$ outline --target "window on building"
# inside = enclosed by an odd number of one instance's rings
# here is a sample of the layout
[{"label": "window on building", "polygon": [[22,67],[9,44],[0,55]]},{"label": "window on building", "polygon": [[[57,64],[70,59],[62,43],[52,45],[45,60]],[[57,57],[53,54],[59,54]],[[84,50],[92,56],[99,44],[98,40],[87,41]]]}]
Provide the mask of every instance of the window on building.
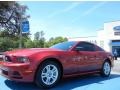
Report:
[{"label": "window on building", "polygon": [[95,44],[97,44],[97,41],[95,39]]},{"label": "window on building", "polygon": [[120,32],[114,32],[114,35],[120,35]]},{"label": "window on building", "polygon": [[100,47],[102,47],[103,49],[104,45],[104,41],[100,41]]}]

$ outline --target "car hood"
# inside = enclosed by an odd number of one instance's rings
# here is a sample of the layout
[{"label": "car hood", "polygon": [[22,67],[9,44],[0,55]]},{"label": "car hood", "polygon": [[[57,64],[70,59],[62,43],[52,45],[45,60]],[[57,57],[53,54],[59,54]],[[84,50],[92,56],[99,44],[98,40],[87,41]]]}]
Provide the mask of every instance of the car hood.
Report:
[{"label": "car hood", "polygon": [[11,51],[8,51],[3,54],[6,54],[12,56],[10,55],[15,56],[28,56],[36,53],[43,52],[56,51],[62,51],[58,49],[48,48],[30,48],[26,49],[19,49]]}]

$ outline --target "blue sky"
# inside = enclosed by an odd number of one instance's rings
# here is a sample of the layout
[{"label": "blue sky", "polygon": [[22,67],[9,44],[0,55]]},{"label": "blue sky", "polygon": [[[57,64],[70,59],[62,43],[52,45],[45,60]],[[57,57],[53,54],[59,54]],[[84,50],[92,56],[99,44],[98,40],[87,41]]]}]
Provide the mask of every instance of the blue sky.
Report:
[{"label": "blue sky", "polygon": [[38,1],[34,1],[24,2],[24,1],[20,3],[27,5],[29,9],[27,12],[30,16],[30,20],[29,18],[30,24],[30,31],[32,35],[30,36],[33,38],[35,32],[43,30],[45,33],[45,37],[47,40],[51,37],[63,36],[64,37],[77,37],[92,36],[96,36],[97,34],[97,32],[95,31],[102,29],[104,24],[104,22],[108,22],[113,21],[120,20],[120,4],[119,0],[118,2],[105,2],[89,1],[91,2],[86,1],[70,2],[65,1],[63,2],[48,2]]}]

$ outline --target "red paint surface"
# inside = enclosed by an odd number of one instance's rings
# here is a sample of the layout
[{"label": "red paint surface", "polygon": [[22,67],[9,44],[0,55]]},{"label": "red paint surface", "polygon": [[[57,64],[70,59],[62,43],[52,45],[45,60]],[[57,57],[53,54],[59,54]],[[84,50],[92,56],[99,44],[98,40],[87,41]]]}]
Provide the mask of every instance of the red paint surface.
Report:
[{"label": "red paint surface", "polygon": [[[34,81],[34,76],[35,78],[36,71],[39,65],[45,60],[49,58],[54,58],[62,64],[63,70],[63,77],[77,75],[89,73],[95,72],[99,72],[101,68],[104,61],[105,60],[108,58],[109,58],[112,65],[113,65],[113,60],[111,54],[108,53],[104,51],[97,51],[97,46],[94,47],[96,47],[96,51],[92,52],[88,51],[81,51],[79,52],[74,50],[75,45],[73,48],[67,51],[60,50],[56,49],[46,48],[37,48],[25,49],[17,50],[6,52],[5,51],[5,55],[9,56],[12,60],[12,62],[0,62],[1,63],[0,66],[1,69],[4,70],[8,71],[8,75],[4,75],[2,72],[2,75],[9,79],[17,81],[30,82]],[[29,59],[29,63],[21,63],[17,62],[16,58],[20,56],[23,56],[28,58]],[[13,78],[13,72],[15,71],[19,72],[22,78],[23,79],[19,79]]]}]

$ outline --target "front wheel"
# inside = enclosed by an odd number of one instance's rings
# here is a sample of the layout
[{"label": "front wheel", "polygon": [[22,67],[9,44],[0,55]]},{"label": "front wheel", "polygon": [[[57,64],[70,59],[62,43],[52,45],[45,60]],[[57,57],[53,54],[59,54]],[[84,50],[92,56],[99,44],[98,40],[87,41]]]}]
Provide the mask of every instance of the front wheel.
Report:
[{"label": "front wheel", "polygon": [[61,71],[60,67],[57,63],[50,61],[48,61],[44,63],[40,66],[36,76],[36,80],[35,80],[37,85],[40,87],[45,88],[50,88],[57,84],[57,83],[60,79],[61,75]]},{"label": "front wheel", "polygon": [[108,77],[109,76],[111,71],[111,67],[110,62],[106,61],[103,63],[103,64],[101,72],[101,76],[106,77]]}]

